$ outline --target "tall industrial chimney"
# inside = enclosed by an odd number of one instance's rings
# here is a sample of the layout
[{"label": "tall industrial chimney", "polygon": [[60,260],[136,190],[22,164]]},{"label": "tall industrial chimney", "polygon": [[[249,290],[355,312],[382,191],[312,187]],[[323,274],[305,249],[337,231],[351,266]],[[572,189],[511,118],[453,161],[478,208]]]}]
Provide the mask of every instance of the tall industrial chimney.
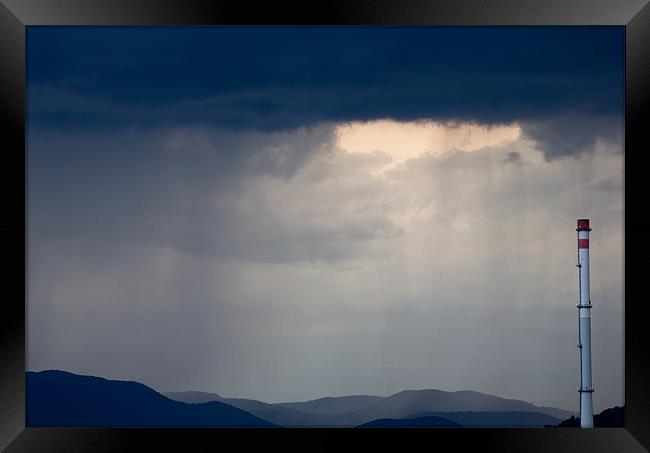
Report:
[{"label": "tall industrial chimney", "polygon": [[577,219],[578,253],[579,302],[577,306],[579,315],[578,332],[578,346],[580,353],[580,386],[578,390],[580,397],[580,419],[582,428],[593,428],[593,414],[592,395],[593,391],[591,373],[591,337],[590,330],[591,326],[590,311],[592,307],[590,299],[589,264],[589,233],[591,229],[589,225],[589,219]]}]

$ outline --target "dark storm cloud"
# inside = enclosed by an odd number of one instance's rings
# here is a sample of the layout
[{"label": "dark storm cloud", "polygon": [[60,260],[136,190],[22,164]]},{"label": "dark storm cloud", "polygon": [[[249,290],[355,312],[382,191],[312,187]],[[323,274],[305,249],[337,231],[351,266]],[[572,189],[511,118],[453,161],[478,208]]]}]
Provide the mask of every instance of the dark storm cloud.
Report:
[{"label": "dark storm cloud", "polygon": [[621,115],[623,106],[623,28],[603,27],[561,28],[470,27],[466,28],[113,28],[55,29],[44,27],[28,30],[28,99],[30,122],[44,126],[71,126],[87,128],[160,125],[175,126],[189,124],[270,131],[295,128],[325,121],[369,120],[378,118],[452,120],[486,123],[530,122],[529,135],[537,140],[549,158],[579,152],[587,144],[586,131],[552,129],[563,124],[555,118],[568,110],[586,118]]},{"label": "dark storm cloud", "polygon": [[568,156],[572,156],[584,152],[592,151],[598,143],[615,144],[617,149],[622,151],[621,147],[623,136],[623,119],[621,115],[614,116],[592,115],[580,113],[564,113],[553,117],[539,120],[524,121],[520,124],[525,135],[537,142],[539,148],[548,160]]}]

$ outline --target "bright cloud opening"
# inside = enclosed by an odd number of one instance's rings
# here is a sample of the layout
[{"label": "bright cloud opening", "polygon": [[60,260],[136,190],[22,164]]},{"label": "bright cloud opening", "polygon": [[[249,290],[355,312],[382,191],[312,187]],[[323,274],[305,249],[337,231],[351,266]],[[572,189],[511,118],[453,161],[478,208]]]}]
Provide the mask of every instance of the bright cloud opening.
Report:
[{"label": "bright cloud opening", "polygon": [[336,132],[338,147],[352,153],[384,153],[390,157],[391,161],[382,167],[377,173],[381,173],[398,166],[407,160],[427,154],[441,156],[452,150],[475,151],[486,147],[501,146],[517,140],[521,135],[521,128],[517,124],[490,126],[468,123],[444,123],[431,121],[401,122],[393,120],[378,120],[367,122],[353,122],[338,126]]}]

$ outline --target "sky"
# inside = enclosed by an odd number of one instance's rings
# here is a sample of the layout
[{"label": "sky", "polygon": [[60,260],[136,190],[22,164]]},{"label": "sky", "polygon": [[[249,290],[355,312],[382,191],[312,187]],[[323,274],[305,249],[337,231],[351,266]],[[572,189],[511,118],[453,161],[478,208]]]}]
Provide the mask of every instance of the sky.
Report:
[{"label": "sky", "polygon": [[595,412],[623,402],[623,213],[624,29],[620,27],[195,27],[27,27],[28,370],[54,369],[143,382],[160,391],[199,390],[275,402],[354,394],[388,395],[407,389],[473,390],[578,411],[576,218],[591,218],[592,358]]}]

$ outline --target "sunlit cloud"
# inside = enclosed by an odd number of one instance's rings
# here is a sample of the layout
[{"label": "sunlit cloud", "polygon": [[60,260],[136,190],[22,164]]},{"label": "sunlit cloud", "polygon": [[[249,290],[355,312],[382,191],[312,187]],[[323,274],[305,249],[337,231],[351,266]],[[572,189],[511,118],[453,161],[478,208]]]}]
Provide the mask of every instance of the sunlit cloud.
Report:
[{"label": "sunlit cloud", "polygon": [[470,152],[489,147],[500,146],[517,140],[521,135],[521,129],[517,124],[490,126],[471,123],[446,123],[430,121],[420,121],[402,122],[387,119],[365,122],[354,122],[342,124],[336,127],[336,145],[349,153],[384,153],[390,158],[390,162],[375,171],[377,175],[396,167],[408,160],[427,154],[435,156],[441,156],[453,150],[458,150]]}]

